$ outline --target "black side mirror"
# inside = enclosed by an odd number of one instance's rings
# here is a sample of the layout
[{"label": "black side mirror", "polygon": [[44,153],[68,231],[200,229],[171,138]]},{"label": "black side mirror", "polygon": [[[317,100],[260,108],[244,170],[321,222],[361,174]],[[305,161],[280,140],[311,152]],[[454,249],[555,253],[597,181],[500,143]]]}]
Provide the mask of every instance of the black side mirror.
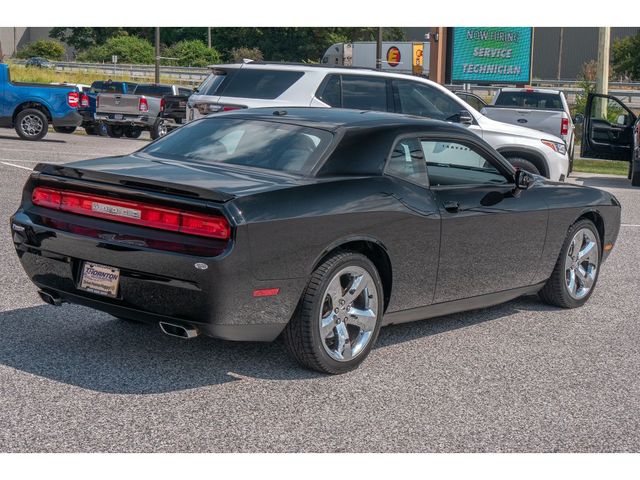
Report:
[{"label": "black side mirror", "polygon": [[515,174],[515,185],[517,189],[523,190],[527,190],[534,182],[534,178],[531,173],[521,169],[518,169]]},{"label": "black side mirror", "polygon": [[574,123],[578,125],[579,124],[583,124],[584,122],[584,115],[581,113],[577,113],[574,119]]},{"label": "black side mirror", "polygon": [[473,124],[473,118],[469,111],[465,110],[461,110],[459,114],[459,122],[460,124],[469,125]]}]

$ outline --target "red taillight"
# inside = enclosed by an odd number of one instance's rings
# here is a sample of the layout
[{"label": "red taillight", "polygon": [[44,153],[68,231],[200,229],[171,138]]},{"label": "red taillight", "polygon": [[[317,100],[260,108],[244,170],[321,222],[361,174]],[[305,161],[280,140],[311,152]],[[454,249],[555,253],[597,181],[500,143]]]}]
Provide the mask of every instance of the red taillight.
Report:
[{"label": "red taillight", "polygon": [[75,108],[77,108],[79,104],[79,92],[75,91],[72,91],[68,93],[68,95],[67,100],[70,107]]},{"label": "red taillight", "polygon": [[149,110],[148,102],[146,98],[145,97],[141,97],[139,100],[139,104],[138,107],[139,111],[144,112],[148,112]]},{"label": "red taillight", "polygon": [[231,111],[241,109],[244,107],[232,105],[223,105],[221,111],[225,112],[227,111]]},{"label": "red taillight", "polygon": [[160,103],[160,111],[163,112],[165,108],[165,99],[163,98],[161,98]]},{"label": "red taillight", "polygon": [[89,107],[89,98],[86,94],[82,94],[80,98],[80,105],[82,108],[86,108]]},{"label": "red taillight", "polygon": [[562,118],[561,123],[561,135],[563,135],[563,136],[568,134],[569,126],[569,119],[567,118]]},{"label": "red taillight", "polygon": [[32,201],[34,205],[55,209],[67,212],[152,228],[226,240],[230,238],[230,226],[223,216],[204,215],[161,206],[126,200],[120,200],[107,197],[68,191],[63,191],[41,187],[36,187],[32,194]]}]

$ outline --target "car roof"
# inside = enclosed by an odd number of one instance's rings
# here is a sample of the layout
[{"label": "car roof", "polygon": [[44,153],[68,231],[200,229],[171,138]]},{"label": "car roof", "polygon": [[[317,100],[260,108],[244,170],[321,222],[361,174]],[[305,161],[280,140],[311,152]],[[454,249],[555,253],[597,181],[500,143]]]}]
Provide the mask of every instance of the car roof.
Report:
[{"label": "car roof", "polygon": [[439,131],[464,132],[468,130],[459,125],[443,121],[421,117],[392,113],[364,110],[333,108],[307,107],[265,107],[236,110],[220,114],[213,114],[206,118],[218,118],[222,117],[272,121],[334,131],[341,128],[361,128],[365,127],[374,128],[382,127],[397,128],[405,127],[409,129],[426,130],[437,128]]}]

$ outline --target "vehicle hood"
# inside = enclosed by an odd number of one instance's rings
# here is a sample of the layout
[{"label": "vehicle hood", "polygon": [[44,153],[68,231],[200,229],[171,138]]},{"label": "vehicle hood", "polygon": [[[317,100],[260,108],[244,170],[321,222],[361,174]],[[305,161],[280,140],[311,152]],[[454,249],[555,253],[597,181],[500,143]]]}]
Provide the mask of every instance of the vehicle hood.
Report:
[{"label": "vehicle hood", "polygon": [[311,183],[315,180],[307,177],[300,177],[279,172],[235,165],[207,165],[193,162],[158,158],[140,153],[135,153],[130,155],[100,158],[73,162],[62,165],[40,164],[34,170],[46,174],[111,184],[144,190],[161,191],[167,193],[189,196],[221,202],[225,202],[237,197]]},{"label": "vehicle hood", "polygon": [[529,128],[496,121],[484,115],[480,114],[476,120],[484,132],[489,132],[491,131],[518,137],[537,140],[550,140],[559,143],[565,143],[562,139],[550,134]]}]

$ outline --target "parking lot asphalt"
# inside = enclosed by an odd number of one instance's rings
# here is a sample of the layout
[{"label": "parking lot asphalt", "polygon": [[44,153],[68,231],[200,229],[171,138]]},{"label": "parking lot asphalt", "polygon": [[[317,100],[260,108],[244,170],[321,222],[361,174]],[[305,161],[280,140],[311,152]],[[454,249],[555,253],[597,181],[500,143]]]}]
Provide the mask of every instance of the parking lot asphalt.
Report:
[{"label": "parking lot asphalt", "polygon": [[563,310],[544,305],[534,297],[525,297],[496,307],[382,329],[376,348],[357,371],[340,376],[324,376],[301,369],[288,357],[282,344],[235,343],[200,337],[189,341],[166,337],[156,327],[125,322],[87,308],[68,305],[55,307],[43,304],[19,264],[10,239],[8,219],[18,206],[21,190],[30,170],[38,161],[58,162],[131,152],[143,145],[145,141],[49,133],[44,142],[21,142],[11,130],[0,130],[0,227],[0,352],[0,452],[169,452],[231,452],[236,451],[303,452],[413,452],[502,451],[583,452],[640,451],[640,330],[638,323],[640,288],[637,266],[640,255],[640,189],[631,189],[628,179],[575,173],[571,181],[612,191],[623,204],[623,223],[617,245],[602,269],[598,285],[589,303],[581,309]]}]

